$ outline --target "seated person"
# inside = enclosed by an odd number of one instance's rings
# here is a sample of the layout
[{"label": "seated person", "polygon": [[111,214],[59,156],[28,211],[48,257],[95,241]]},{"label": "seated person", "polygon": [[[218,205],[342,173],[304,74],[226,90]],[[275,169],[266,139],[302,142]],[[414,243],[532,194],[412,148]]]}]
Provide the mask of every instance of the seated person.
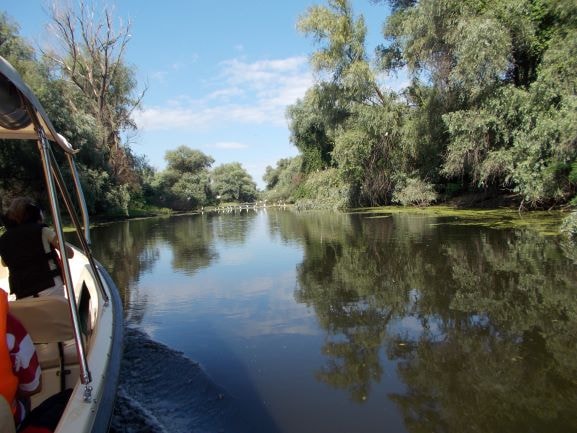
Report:
[{"label": "seated person", "polygon": [[[10,292],[18,299],[30,296],[65,295],[60,260],[58,253],[59,246],[55,232],[44,223],[41,209],[30,199],[23,197],[19,197],[13,200],[4,217],[4,223],[7,230],[0,238],[0,254],[3,264],[9,268],[9,276]],[[74,253],[70,247],[66,246],[67,257],[72,257]]]}]

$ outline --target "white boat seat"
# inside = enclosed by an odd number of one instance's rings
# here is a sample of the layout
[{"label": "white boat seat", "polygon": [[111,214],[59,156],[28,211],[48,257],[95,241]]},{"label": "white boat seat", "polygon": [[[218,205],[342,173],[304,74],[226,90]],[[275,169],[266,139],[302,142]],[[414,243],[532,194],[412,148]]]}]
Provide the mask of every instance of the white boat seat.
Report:
[{"label": "white boat seat", "polygon": [[[62,362],[60,350],[57,344],[51,343],[40,343],[35,345],[36,351],[41,369],[43,370],[47,370],[51,368],[59,368]],[[74,340],[69,340],[63,343],[63,359],[64,365],[71,365],[78,364],[78,357],[76,348],[76,344]]]},{"label": "white boat seat", "polygon": [[52,343],[63,342],[74,338],[74,332],[68,303],[67,299],[57,296],[47,296],[43,297],[31,297],[9,302],[10,313],[16,317],[24,326],[35,343]]},{"label": "white boat seat", "polygon": [[57,376],[61,382],[61,389],[64,390],[68,366],[79,364],[68,300],[62,297],[53,296],[37,297],[31,297],[9,302],[10,313],[21,322],[28,332],[34,343],[43,377],[43,383],[50,376]]}]

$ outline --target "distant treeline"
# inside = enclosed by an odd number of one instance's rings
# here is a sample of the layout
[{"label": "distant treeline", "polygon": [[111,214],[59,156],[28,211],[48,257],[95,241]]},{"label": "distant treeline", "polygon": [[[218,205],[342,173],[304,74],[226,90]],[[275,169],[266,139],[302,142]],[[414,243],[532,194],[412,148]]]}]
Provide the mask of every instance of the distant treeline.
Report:
[{"label": "distant treeline", "polygon": [[[51,10],[51,23],[60,45],[38,52],[18,34],[18,26],[5,14],[0,15],[0,55],[13,65],[36,94],[47,112],[57,131],[66,137],[79,152],[76,159],[78,172],[85,194],[89,213],[101,217],[130,216],[176,210],[185,211],[228,202],[248,202],[256,200],[258,194],[256,184],[240,163],[230,163],[212,167],[215,159],[197,150],[182,146],[165,154],[167,168],[162,171],[153,170],[144,156],[135,155],[130,146],[136,127],[132,112],[139,107],[146,90],[138,90],[134,72],[123,60],[129,38],[129,28],[125,27],[115,30],[109,10],[91,9],[85,4],[79,4],[78,9]],[[0,190],[3,210],[13,197],[23,195],[31,196],[42,204],[46,197],[36,143],[5,140],[0,147]]]},{"label": "distant treeline", "polygon": [[[309,7],[298,20],[298,29],[316,43],[310,59],[317,78],[305,96],[287,109],[292,142],[300,155],[278,161],[265,172],[266,191],[258,192],[252,178],[238,162],[213,168],[214,158],[185,146],[166,153],[167,169],[157,173],[143,156],[135,155],[130,146],[136,127],[132,114],[140,105],[146,89],[139,89],[133,70],[123,60],[130,37],[129,27],[113,28],[109,10],[92,9],[81,3],[77,9],[51,10],[50,19],[58,34],[59,46],[37,52],[18,34],[18,26],[5,15],[0,15],[0,54],[13,64],[37,94],[57,129],[79,149],[78,166],[91,214],[129,214],[162,208],[188,210],[228,201],[251,201],[257,198],[294,203],[301,207],[341,208],[393,204],[424,206],[463,196],[514,197],[522,209],[576,205],[577,184],[577,3],[573,0],[373,0],[383,12],[382,43],[374,52],[367,52],[365,20],[354,13],[352,0],[326,0],[326,5]],[[4,207],[8,198],[17,195],[41,196],[38,161],[34,158],[35,146],[8,142],[0,147],[0,188]],[[407,86],[396,92],[387,87],[387,78],[396,74],[407,77]],[[96,20],[102,25],[81,25]]]}]

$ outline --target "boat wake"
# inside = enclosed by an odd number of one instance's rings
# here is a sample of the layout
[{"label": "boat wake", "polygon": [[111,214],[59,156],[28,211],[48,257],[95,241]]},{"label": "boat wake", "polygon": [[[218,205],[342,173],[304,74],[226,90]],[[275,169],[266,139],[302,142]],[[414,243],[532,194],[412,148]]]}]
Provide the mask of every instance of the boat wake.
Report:
[{"label": "boat wake", "polygon": [[124,350],[118,392],[110,432],[118,433],[239,432],[249,432],[248,425],[239,413],[238,402],[212,381],[197,363],[187,358],[183,354],[151,340],[146,334],[137,329],[127,327],[125,331]]}]

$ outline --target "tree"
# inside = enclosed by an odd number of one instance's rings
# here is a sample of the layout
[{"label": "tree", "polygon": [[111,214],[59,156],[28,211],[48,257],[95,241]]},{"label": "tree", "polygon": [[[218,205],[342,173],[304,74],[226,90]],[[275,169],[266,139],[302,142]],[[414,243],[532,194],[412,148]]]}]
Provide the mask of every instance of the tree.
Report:
[{"label": "tree", "polygon": [[396,173],[406,170],[406,156],[402,152],[401,143],[402,107],[391,98],[387,106],[374,106],[356,105],[350,117],[338,131],[335,135],[335,147],[333,153],[333,157],[343,177],[351,186],[352,193],[351,204],[356,205],[377,205],[389,202],[394,188]]},{"label": "tree", "polygon": [[156,204],[179,210],[191,210],[207,204],[211,201],[209,169],[215,159],[197,150],[191,149],[186,146],[180,146],[175,151],[166,151],[165,158],[168,164],[166,170],[157,174],[152,183]]},{"label": "tree", "polygon": [[257,192],[256,185],[248,172],[243,168],[241,164],[236,162],[221,165],[213,169],[210,175],[211,179],[211,187],[213,194],[223,202],[231,201],[246,202],[253,202],[257,197]]},{"label": "tree", "polygon": [[337,83],[348,94],[348,98],[358,102],[364,102],[376,96],[379,101],[383,100],[381,93],[369,64],[365,48],[366,27],[363,17],[355,18],[350,2],[346,0],[328,0],[328,7],[320,6],[311,6],[305,15],[300,18],[297,25],[298,29],[306,35],[312,36],[317,44],[322,45],[311,57],[311,64],[316,71],[329,73],[332,77],[332,82]]},{"label": "tree", "polygon": [[21,74],[25,81],[34,88],[39,84],[41,78],[34,50],[26,41],[19,36],[19,28],[4,12],[0,12],[0,55],[6,59]]},{"label": "tree", "polygon": [[280,174],[285,170],[286,170],[290,163],[291,158],[284,158],[277,161],[275,169],[271,166],[267,166],[265,170],[265,174],[263,175],[263,179],[266,183],[266,189],[269,190],[274,188],[278,183],[280,178]]},{"label": "tree", "polygon": [[309,173],[327,168],[332,165],[332,158],[331,154],[334,144],[332,137],[334,131],[338,126],[348,115],[347,101],[339,96],[338,86],[322,83],[307,91],[304,98],[298,101],[287,109],[287,117],[289,118],[290,140],[300,151],[303,157],[302,172]]},{"label": "tree", "polygon": [[[575,194],[575,185],[571,180],[571,165],[575,158],[574,136],[574,101],[573,72],[575,19],[571,18],[576,8],[573,3],[565,0],[550,2],[538,0],[492,0],[487,2],[446,0],[436,1],[427,0],[418,2],[388,1],[394,9],[383,30],[388,43],[379,48],[380,64],[387,72],[406,66],[414,81],[404,92],[411,109],[404,127],[404,147],[408,150],[412,141],[416,156],[415,163],[421,177],[428,177],[438,182],[461,184],[476,190],[501,190],[517,192],[524,201],[534,206],[566,201]],[[553,80],[546,78],[550,72],[555,76]]]},{"label": "tree", "polygon": [[263,179],[268,184],[263,198],[272,202],[285,201],[294,201],[294,195],[303,180],[303,174],[300,172],[303,165],[303,157],[299,155],[295,157],[282,159],[277,162],[276,169],[268,166]]},{"label": "tree", "polygon": [[68,108],[73,113],[81,112],[92,117],[100,133],[97,145],[113,179],[117,182],[130,185],[133,189],[138,188],[138,178],[134,171],[135,160],[127,144],[122,142],[122,134],[127,131],[134,130],[136,126],[131,116],[134,109],[138,107],[145,92],[137,93],[134,72],[124,61],[124,56],[130,37],[130,26],[122,27],[117,31],[114,27],[113,17],[109,9],[100,10],[80,2],[78,11],[71,9],[58,9],[55,5],[51,10],[51,27],[61,45],[47,50],[43,53],[54,64],[56,76],[64,80],[67,85],[62,87],[64,98]]},{"label": "tree", "polygon": [[179,173],[192,173],[204,170],[208,170],[214,162],[214,159],[198,150],[195,150],[183,145],[172,151],[167,151],[165,155],[165,159],[167,162],[169,170]]},{"label": "tree", "polygon": [[[289,109],[291,139],[303,156],[303,172],[310,173],[332,167],[337,167],[348,187],[335,181],[332,171],[325,180],[315,175],[314,185],[331,185],[340,207],[343,202],[340,191],[348,190],[351,195],[344,203],[355,204],[381,204],[389,200],[393,186],[394,170],[402,168],[394,165],[399,160],[391,157],[398,152],[400,124],[398,117],[399,108],[395,106],[394,95],[388,95],[380,89],[365,49],[366,28],[363,17],[355,18],[349,0],[329,0],[328,7],[318,6],[311,7],[299,21],[298,28],[307,35],[312,35],[320,48],[312,54],[311,64],[316,71],[328,74],[329,80],[321,81],[308,91],[304,99]],[[313,190],[307,187],[301,191]]]},{"label": "tree", "polygon": [[[577,185],[571,180],[572,166],[577,156],[575,118],[576,97],[574,73],[577,29],[575,24],[560,26],[563,21],[561,14],[558,19],[550,20],[556,9],[551,7],[540,12],[531,22],[533,26],[524,44],[533,44],[538,56],[539,62],[528,70],[513,72],[512,76],[533,77],[521,80],[523,85],[518,85],[518,79],[509,79],[476,105],[445,114],[443,118],[450,134],[443,170],[449,176],[469,176],[474,183],[481,186],[495,185],[517,192],[524,202],[532,206],[547,205],[566,201],[575,195]],[[538,2],[532,6],[544,8],[544,4]],[[513,21],[514,16],[509,16],[506,21]]]}]

